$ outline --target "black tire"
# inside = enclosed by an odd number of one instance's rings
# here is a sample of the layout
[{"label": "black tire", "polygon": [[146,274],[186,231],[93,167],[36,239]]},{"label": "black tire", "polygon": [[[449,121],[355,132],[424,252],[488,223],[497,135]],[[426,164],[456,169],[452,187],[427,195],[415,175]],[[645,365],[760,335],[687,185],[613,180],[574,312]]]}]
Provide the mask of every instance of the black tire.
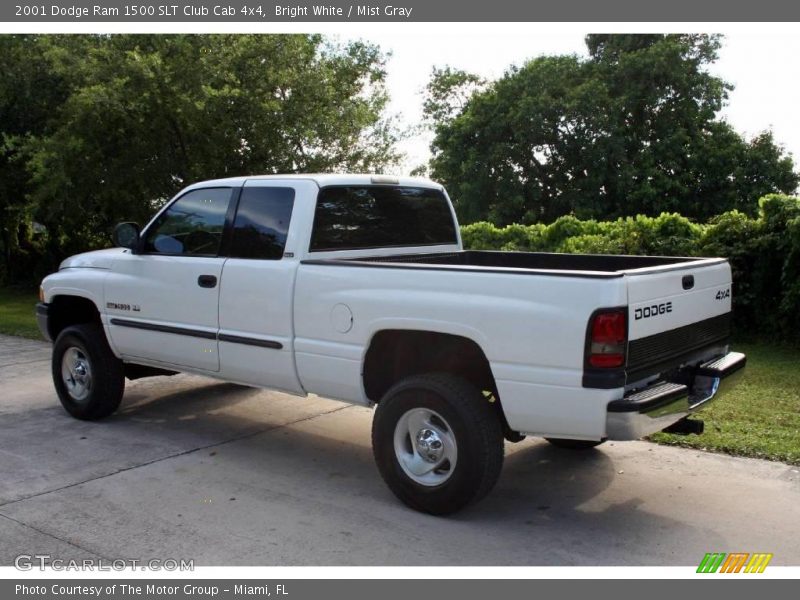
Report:
[{"label": "black tire", "polygon": [[[460,378],[447,374],[426,374],[411,376],[402,380],[387,392],[378,404],[372,425],[372,443],[375,460],[382,477],[393,493],[412,509],[436,515],[443,515],[455,512],[483,498],[495,485],[502,469],[504,454],[504,440],[501,422],[494,408],[475,387]],[[450,468],[449,461],[444,462],[444,476],[435,470],[431,476],[447,478],[441,483],[418,483],[406,472],[395,449],[395,429],[405,439],[410,457],[415,452],[410,434],[398,424],[414,409],[431,412],[437,426],[448,434],[448,439],[455,440],[457,450],[454,468]]]},{"label": "black tire", "polygon": [[[107,342],[103,328],[98,324],[82,324],[65,328],[58,336],[53,346],[52,363],[52,375],[56,391],[63,407],[70,415],[80,420],[95,420],[104,418],[115,412],[119,406],[124,392],[125,382],[123,362],[115,357]],[[90,376],[87,381],[85,374],[81,380],[76,370],[71,371],[68,375],[62,375],[64,364],[64,358],[67,353],[79,360],[78,368],[82,369],[81,373],[89,372]]]},{"label": "black tire", "polygon": [[558,438],[545,438],[549,443],[557,447],[566,449],[577,450],[587,450],[595,447],[605,442],[605,440],[581,440]]}]

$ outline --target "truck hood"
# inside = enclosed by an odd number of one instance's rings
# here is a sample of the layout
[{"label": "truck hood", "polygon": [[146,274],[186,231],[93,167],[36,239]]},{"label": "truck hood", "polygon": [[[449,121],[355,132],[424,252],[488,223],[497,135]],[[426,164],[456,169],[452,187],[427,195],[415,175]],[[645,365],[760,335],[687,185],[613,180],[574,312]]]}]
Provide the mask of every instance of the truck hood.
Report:
[{"label": "truck hood", "polygon": [[59,270],[69,268],[93,268],[110,269],[114,259],[127,251],[123,248],[114,248],[110,249],[100,250],[75,255],[63,260],[59,267]]}]

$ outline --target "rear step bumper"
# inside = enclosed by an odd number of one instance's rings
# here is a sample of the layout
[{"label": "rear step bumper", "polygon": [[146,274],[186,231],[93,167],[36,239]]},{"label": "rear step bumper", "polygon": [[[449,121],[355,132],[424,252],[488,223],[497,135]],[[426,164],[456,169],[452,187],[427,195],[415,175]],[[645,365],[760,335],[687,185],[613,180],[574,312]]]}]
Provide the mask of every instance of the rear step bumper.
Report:
[{"label": "rear step bumper", "polygon": [[721,393],[730,389],[735,383],[736,375],[741,373],[746,363],[746,355],[736,352],[731,352],[723,356],[697,366],[688,367],[680,370],[672,380],[654,384],[644,389],[630,392],[621,399],[610,402],[607,411],[607,438],[614,440],[633,440],[660,431],[691,414],[703,408]]}]

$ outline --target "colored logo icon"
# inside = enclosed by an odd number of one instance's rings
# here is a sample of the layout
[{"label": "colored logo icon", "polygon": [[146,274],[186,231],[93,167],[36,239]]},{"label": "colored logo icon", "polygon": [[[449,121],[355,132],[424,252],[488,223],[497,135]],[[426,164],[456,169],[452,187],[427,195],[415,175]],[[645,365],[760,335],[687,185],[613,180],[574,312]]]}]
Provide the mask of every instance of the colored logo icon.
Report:
[{"label": "colored logo icon", "polygon": [[772,553],[706,553],[699,565],[696,572],[701,573],[763,573],[773,557]]}]

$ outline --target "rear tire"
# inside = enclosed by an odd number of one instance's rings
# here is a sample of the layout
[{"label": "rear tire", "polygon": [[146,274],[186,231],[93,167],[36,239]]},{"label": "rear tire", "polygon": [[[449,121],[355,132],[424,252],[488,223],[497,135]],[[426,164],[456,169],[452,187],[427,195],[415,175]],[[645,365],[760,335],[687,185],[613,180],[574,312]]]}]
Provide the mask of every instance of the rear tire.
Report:
[{"label": "rear tire", "polygon": [[377,407],[372,428],[372,442],[375,461],[386,484],[399,499],[415,510],[436,515],[451,514],[484,497],[494,486],[502,469],[504,449],[502,425],[493,407],[473,385],[450,374],[425,374],[406,377],[387,392]]},{"label": "rear tire", "polygon": [[63,407],[73,417],[83,420],[96,420],[109,416],[117,410],[124,392],[125,380],[123,363],[115,357],[108,344],[102,326],[98,324],[82,324],[65,328],[58,336],[54,344],[52,358],[52,375],[56,391]]},{"label": "rear tire", "polygon": [[605,440],[581,440],[558,438],[545,438],[549,443],[557,447],[566,449],[577,450],[587,450],[595,447],[605,442]]}]

